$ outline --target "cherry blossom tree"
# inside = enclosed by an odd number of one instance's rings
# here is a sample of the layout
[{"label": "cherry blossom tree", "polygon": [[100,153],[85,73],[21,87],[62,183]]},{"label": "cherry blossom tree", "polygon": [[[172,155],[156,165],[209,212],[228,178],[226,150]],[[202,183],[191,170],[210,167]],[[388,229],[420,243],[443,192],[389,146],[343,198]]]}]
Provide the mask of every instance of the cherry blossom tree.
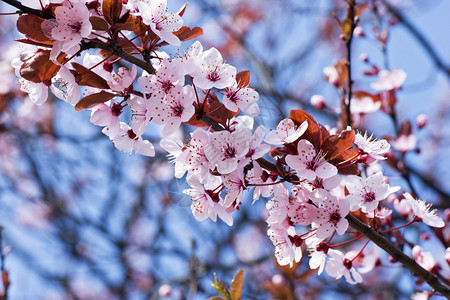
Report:
[{"label": "cherry blossom tree", "polygon": [[[222,29],[222,47],[197,40],[207,31],[186,20],[190,5],[175,5],[164,0],[136,1],[30,1],[2,0],[17,13],[15,25],[22,36],[15,42],[23,48],[4,55],[19,82],[14,88],[5,78],[6,87],[1,96],[3,101],[2,168],[6,186],[16,198],[30,199],[18,216],[25,223],[63,241],[53,254],[65,256],[82,276],[69,276],[71,267],[52,269],[37,263],[19,236],[13,249],[43,277],[58,283],[55,292],[69,299],[168,297],[180,299],[213,296],[201,282],[215,271],[230,277],[245,262],[251,275],[246,280],[238,270],[229,288],[214,275],[213,287],[226,299],[269,297],[276,299],[316,298],[330,290],[349,295],[355,284],[361,292],[383,297],[370,287],[386,284],[382,275],[392,265],[408,269],[408,280],[416,286],[398,294],[418,292],[413,297],[450,297],[450,267],[439,251],[425,251],[421,242],[431,240],[445,253],[449,250],[447,192],[435,179],[416,170],[408,158],[418,146],[418,130],[427,126],[427,118],[421,117],[416,127],[399,112],[402,89],[406,86],[407,70],[391,69],[388,49],[390,33],[401,24],[418,40],[437,69],[448,80],[450,72],[423,35],[405,18],[402,8],[389,1],[331,1],[325,20],[317,23],[321,37],[311,45],[324,44],[337,58],[322,69],[323,84],[334,93],[334,104],[314,85],[302,87],[298,67],[316,52],[309,45],[301,52],[295,43],[289,49],[288,34],[279,35],[266,32],[270,57],[250,43],[251,29],[267,22],[268,26],[281,26],[282,22],[266,11],[271,8],[282,17],[289,8],[294,17],[303,7],[287,2],[277,8],[265,1],[260,8],[249,3],[200,4],[212,16],[227,15],[233,18],[214,19]],[[183,236],[183,221],[170,202],[187,201],[196,223],[189,232],[195,237]],[[87,117],[79,124],[92,123],[78,139],[72,136],[74,124],[57,125],[62,110],[66,116],[78,115]],[[355,52],[355,43],[370,36],[382,58],[381,64],[368,54]],[[264,232],[267,252],[247,256],[242,235],[256,241]],[[390,120],[394,133],[375,132],[372,126],[377,119]],[[307,280],[317,274],[343,280],[320,286]],[[63,151],[65,138],[75,144],[93,143],[94,147]],[[7,298],[10,281],[2,257],[3,298]],[[424,202],[423,191],[431,190],[439,211]],[[296,55],[287,54],[287,64],[277,52],[280,44]],[[174,198],[163,188],[169,182],[176,183]],[[105,181],[111,186],[105,189],[96,188],[95,182]],[[242,51],[254,65],[238,61]],[[119,262],[113,265],[101,261],[105,255]],[[215,229],[229,226],[231,231],[224,235]],[[240,227],[247,224],[251,234],[241,233]],[[81,167],[67,167],[69,162],[78,161]],[[42,172],[45,164],[51,164],[51,172]],[[211,243],[214,255],[204,255]],[[35,144],[36,136],[48,137]],[[168,151],[172,165],[164,161]],[[229,256],[238,262],[227,265]],[[119,152],[138,153],[129,157]],[[394,282],[393,289],[405,290]],[[269,111],[278,117],[266,118]],[[95,168],[101,160],[104,168]],[[307,293],[305,287],[316,287]]]}]

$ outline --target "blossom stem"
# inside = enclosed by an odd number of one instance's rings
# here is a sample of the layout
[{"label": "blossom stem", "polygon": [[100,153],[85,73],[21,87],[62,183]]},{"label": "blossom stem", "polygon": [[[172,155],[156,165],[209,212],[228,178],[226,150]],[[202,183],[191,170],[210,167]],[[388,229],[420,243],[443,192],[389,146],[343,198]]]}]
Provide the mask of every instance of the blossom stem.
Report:
[{"label": "blossom stem", "polygon": [[338,247],[344,245],[348,244],[357,240],[361,238],[364,235],[359,234],[359,235],[352,239],[344,242],[332,245],[329,245],[330,248]]},{"label": "blossom stem", "polygon": [[400,229],[401,228],[408,226],[412,224],[417,221],[418,221],[417,217],[415,216],[412,221],[409,222],[400,226],[393,228],[387,229],[389,230],[380,231],[380,233],[385,233]]},{"label": "blossom stem", "polygon": [[352,262],[361,255],[363,251],[370,241],[370,239],[368,239],[365,244],[364,244],[362,248],[355,257],[351,260]]}]

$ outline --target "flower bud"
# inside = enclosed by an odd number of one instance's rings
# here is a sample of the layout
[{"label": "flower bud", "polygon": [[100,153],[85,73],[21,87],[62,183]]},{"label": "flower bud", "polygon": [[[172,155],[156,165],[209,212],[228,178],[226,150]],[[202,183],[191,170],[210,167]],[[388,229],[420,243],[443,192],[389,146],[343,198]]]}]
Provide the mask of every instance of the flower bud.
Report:
[{"label": "flower bud", "polygon": [[421,129],[427,125],[428,119],[427,115],[425,114],[421,114],[416,117],[416,122],[419,129]]},{"label": "flower bud", "polygon": [[171,295],[171,286],[167,284],[164,284],[159,288],[158,293],[160,297],[167,297]]},{"label": "flower bud", "polygon": [[313,95],[310,100],[312,105],[318,110],[321,110],[326,107],[325,98],[321,95]]}]

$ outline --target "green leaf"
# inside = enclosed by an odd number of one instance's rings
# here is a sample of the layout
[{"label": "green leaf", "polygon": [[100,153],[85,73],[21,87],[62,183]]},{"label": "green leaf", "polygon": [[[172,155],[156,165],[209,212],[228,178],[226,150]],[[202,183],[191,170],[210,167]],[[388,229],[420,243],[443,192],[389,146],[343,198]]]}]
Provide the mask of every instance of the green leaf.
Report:
[{"label": "green leaf", "polygon": [[230,286],[231,298],[233,300],[240,300],[242,291],[244,275],[244,269],[239,269],[241,270],[238,270],[233,279]]},{"label": "green leaf", "polygon": [[218,292],[226,298],[226,300],[232,300],[231,295],[228,289],[224,283],[219,280],[218,279],[216,274],[214,273],[215,282],[211,282],[212,285],[216,290]]}]

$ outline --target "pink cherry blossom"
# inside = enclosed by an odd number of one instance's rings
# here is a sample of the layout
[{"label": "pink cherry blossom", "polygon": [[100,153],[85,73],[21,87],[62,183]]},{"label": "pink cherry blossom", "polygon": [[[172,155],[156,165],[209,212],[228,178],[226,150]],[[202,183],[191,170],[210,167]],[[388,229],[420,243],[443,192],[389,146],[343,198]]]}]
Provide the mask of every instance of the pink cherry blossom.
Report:
[{"label": "pink cherry blossom", "polygon": [[218,215],[227,225],[232,226],[233,220],[229,211],[224,207],[224,201],[217,192],[213,191],[221,184],[220,177],[214,177],[214,180],[209,181],[203,185],[194,177],[188,178],[188,183],[193,188],[184,190],[183,193],[190,195],[192,200],[191,209],[194,216],[199,222],[209,218],[216,223]]},{"label": "pink cherry blossom", "polygon": [[244,190],[246,189],[246,185],[244,181],[243,174],[243,169],[238,169],[228,174],[222,175],[222,180],[224,185],[228,190],[226,194],[224,204],[226,208],[234,203],[236,208],[240,204],[243,194]]},{"label": "pink cherry blossom", "polygon": [[120,128],[120,123],[119,116],[121,115],[123,108],[119,103],[112,103],[111,107],[103,103],[94,106],[91,111],[91,117],[90,121],[94,124],[98,126],[105,126],[108,128],[107,132],[109,137],[113,140],[119,132]]},{"label": "pink cherry blossom", "polygon": [[231,87],[235,82],[236,72],[236,68],[228,64],[223,63],[222,57],[219,51],[215,47],[203,52],[202,56],[203,62],[201,63],[199,71],[195,74],[191,74],[194,78],[193,82],[195,86],[206,90],[212,88],[223,89],[227,87]]},{"label": "pink cherry blossom", "polygon": [[127,103],[130,108],[132,112],[131,122],[131,126],[133,130],[136,134],[140,136],[144,133],[151,118],[151,111],[149,107],[149,102],[143,98],[135,95],[131,95],[131,96]]},{"label": "pink cherry blossom", "polygon": [[181,63],[177,60],[172,62],[167,59],[163,59],[160,64],[159,68],[155,72],[155,74],[148,75],[146,72],[137,80],[144,93],[152,93],[154,98],[160,97],[162,98],[172,90],[176,86],[184,86],[184,69]]},{"label": "pink cherry blossom", "polygon": [[429,271],[430,271],[435,267],[436,263],[431,252],[424,251],[419,245],[415,245],[412,250],[412,255],[414,259],[421,266],[425,269]]},{"label": "pink cherry blossom", "polygon": [[128,125],[124,123],[120,123],[120,128],[118,134],[113,138],[113,142],[116,148],[125,152],[129,152],[133,151],[133,150],[142,155],[149,156],[155,156],[155,151],[153,145],[147,140],[143,140],[141,136],[137,136],[133,131]]},{"label": "pink cherry blossom", "polygon": [[350,194],[346,198],[349,202],[351,207],[351,211],[355,211],[361,208],[362,211],[366,213],[375,210],[378,205],[379,201],[386,199],[388,195],[394,191],[394,190],[389,187],[389,185],[384,182],[383,174],[380,172],[365,178],[360,177],[352,175],[347,177],[347,181],[346,186]]},{"label": "pink cherry blossom", "polygon": [[123,67],[119,67],[117,74],[114,72],[111,73],[111,77],[107,82],[111,89],[111,90],[116,91],[122,91],[126,89],[131,86],[137,74],[137,69],[136,65],[132,65],[131,71]]},{"label": "pink cherry blossom", "polygon": [[140,1],[136,3],[138,8],[144,24],[149,25],[152,31],[158,36],[163,39],[168,43],[172,45],[179,46],[180,44],[180,39],[173,33],[180,29],[183,24],[183,20],[178,14],[168,13],[166,12],[167,0],[154,0],[150,1]]},{"label": "pink cherry blossom", "polygon": [[55,41],[52,51],[51,57],[56,57],[60,51],[70,54],[76,53],[80,48],[79,44],[83,38],[87,38],[90,34],[92,30],[92,26],[89,20],[89,11],[84,3],[76,3],[64,2],[63,6],[58,6],[55,10],[56,24],[51,33],[52,37]]},{"label": "pink cherry blossom", "polygon": [[327,274],[338,279],[344,276],[347,282],[351,284],[362,283],[362,277],[352,265],[352,261],[353,257],[350,256],[354,253],[350,253],[345,255],[340,251],[331,249],[327,252],[330,258],[327,263],[325,269]]},{"label": "pink cherry blossom", "polygon": [[264,141],[272,145],[281,145],[287,143],[291,143],[295,141],[303,135],[306,130],[308,125],[307,121],[304,121],[300,126],[296,127],[294,123],[291,119],[287,118],[279,122],[277,126],[275,131],[270,131],[267,135]]},{"label": "pink cherry blossom", "polygon": [[282,225],[278,224],[273,224],[270,228],[267,233],[275,247],[275,254],[277,261],[280,265],[288,265],[292,266],[294,262],[299,262],[302,256],[300,238],[296,234],[295,228],[293,227],[286,228]]},{"label": "pink cherry blossom", "polygon": [[232,172],[237,168],[239,159],[243,158],[248,153],[251,134],[250,130],[243,128],[245,129],[238,130],[231,133],[227,131],[223,131],[215,132],[211,134],[210,144],[206,145],[205,150],[205,154],[209,161],[210,161],[217,166],[217,170],[222,174],[226,174]]},{"label": "pink cherry blossom", "polygon": [[[264,170],[262,168],[255,160],[253,163],[253,167],[247,174],[247,178],[251,184],[269,184],[274,182],[269,174]],[[258,186],[254,186],[253,199],[253,203],[261,197],[269,197],[273,192],[272,185],[260,185]]]},{"label": "pink cherry blossom", "polygon": [[427,204],[423,201],[419,199],[414,199],[410,193],[404,193],[403,195],[410,205],[414,214],[419,220],[432,227],[444,227],[445,225],[444,221],[439,217],[438,218],[436,209],[429,211],[432,205],[431,204]]},{"label": "pink cherry blossom", "polygon": [[239,88],[236,82],[231,86],[226,88],[224,92],[222,92],[224,95],[222,101],[225,107],[230,110],[235,112],[239,109],[251,116],[255,116],[259,115],[259,108],[256,102],[259,98],[259,94],[254,90],[248,87],[244,88]]},{"label": "pink cherry blossom", "polygon": [[317,213],[317,217],[312,226],[312,227],[317,229],[316,233],[316,237],[320,239],[324,239],[332,235],[335,230],[340,236],[344,234],[348,227],[348,222],[345,218],[350,210],[350,206],[347,200],[344,199],[338,202],[337,198],[330,194],[319,206],[322,211]]},{"label": "pink cherry blossom", "polygon": [[396,139],[391,141],[392,146],[399,151],[406,153],[414,149],[417,143],[417,137],[413,134],[409,134],[411,135],[401,135]]},{"label": "pink cherry blossom", "polygon": [[378,79],[377,81],[372,83],[371,86],[374,90],[381,91],[387,91],[395,89],[399,89],[403,84],[406,79],[407,75],[403,70],[399,69],[395,70],[381,70],[378,74]]},{"label": "pink cherry blossom", "polygon": [[317,153],[313,145],[309,141],[305,140],[299,140],[297,148],[299,155],[287,155],[285,159],[288,166],[294,169],[297,173],[300,178],[304,178],[311,181],[318,177],[324,179],[329,178],[337,174],[337,168],[333,165],[327,162],[324,157],[324,153]]},{"label": "pink cherry blossom", "polygon": [[369,163],[373,162],[375,160],[383,160],[387,158],[383,155],[390,151],[390,144],[386,140],[382,139],[373,139],[373,136],[368,136],[366,132],[363,137],[360,133],[356,133],[355,138],[355,144],[359,147],[363,154],[367,155],[371,158],[366,158],[365,161]]}]

